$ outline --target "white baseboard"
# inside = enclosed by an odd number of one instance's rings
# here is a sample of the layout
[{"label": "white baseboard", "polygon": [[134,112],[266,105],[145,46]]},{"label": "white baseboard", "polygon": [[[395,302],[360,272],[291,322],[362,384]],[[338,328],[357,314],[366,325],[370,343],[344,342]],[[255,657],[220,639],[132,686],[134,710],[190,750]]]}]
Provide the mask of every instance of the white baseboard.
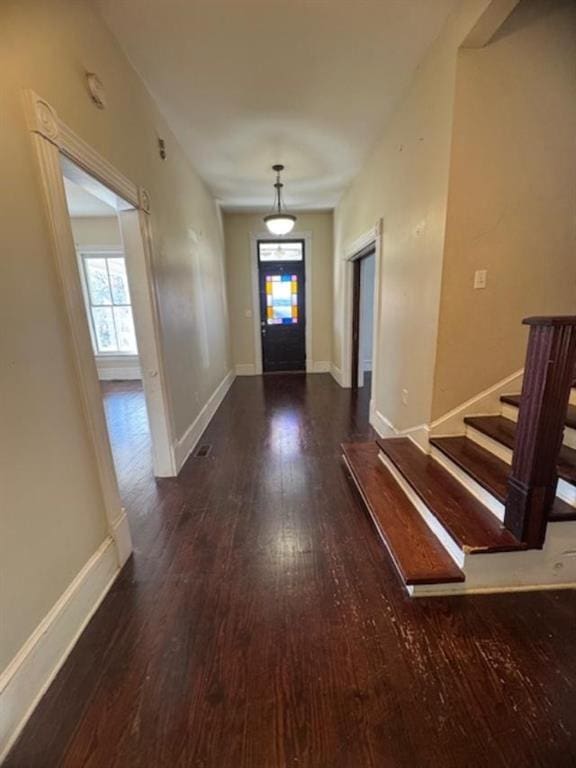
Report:
[{"label": "white baseboard", "polygon": [[122,567],[132,553],[132,541],[128,518],[123,507],[121,515],[113,525],[112,536],[115,542],[118,556],[119,565]]},{"label": "white baseboard", "polygon": [[331,373],[332,369],[332,365],[330,361],[312,361],[310,366],[307,366],[307,373],[319,373],[317,374]]},{"label": "white baseboard", "polygon": [[229,371],[211,396],[194,421],[175,445],[174,452],[176,463],[177,474],[195,448],[202,434],[206,428],[222,402],[234,380],[235,376],[235,371]]},{"label": "white baseboard", "polygon": [[410,439],[425,453],[429,453],[429,429],[427,425],[423,424],[401,430],[397,429],[383,414],[373,407],[371,401],[370,412],[370,423],[381,438],[398,437],[406,437]]},{"label": "white baseboard", "polygon": [[344,387],[343,377],[341,369],[332,363],[330,366],[330,372],[332,376],[339,385],[339,386]]},{"label": "white baseboard", "polygon": [[467,416],[495,414],[500,414],[500,396],[512,392],[520,392],[522,387],[523,369],[521,369],[502,380],[435,420],[430,425],[430,432],[435,436],[444,436],[462,434],[464,430],[463,419]]},{"label": "white baseboard", "polygon": [[36,629],[0,677],[0,764],[4,759],[36,706],[68,656],[80,635],[112,585],[119,572],[118,560],[113,539],[109,536],[89,560]]},{"label": "white baseboard", "polygon": [[255,364],[250,363],[243,364],[235,364],[235,372],[237,376],[251,376],[258,375]]}]

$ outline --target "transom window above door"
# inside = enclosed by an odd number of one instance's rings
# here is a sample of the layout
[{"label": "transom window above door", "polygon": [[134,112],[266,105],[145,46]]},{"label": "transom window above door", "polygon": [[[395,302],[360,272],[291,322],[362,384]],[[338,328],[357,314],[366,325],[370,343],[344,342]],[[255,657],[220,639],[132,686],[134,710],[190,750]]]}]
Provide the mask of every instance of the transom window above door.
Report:
[{"label": "transom window above door", "polygon": [[271,262],[302,261],[304,257],[304,245],[303,241],[258,241],[258,253],[260,262]]},{"label": "transom window above door", "polygon": [[129,287],[124,256],[120,254],[88,253],[81,253],[82,275],[94,349],[97,355],[113,354],[118,355],[138,355]]}]

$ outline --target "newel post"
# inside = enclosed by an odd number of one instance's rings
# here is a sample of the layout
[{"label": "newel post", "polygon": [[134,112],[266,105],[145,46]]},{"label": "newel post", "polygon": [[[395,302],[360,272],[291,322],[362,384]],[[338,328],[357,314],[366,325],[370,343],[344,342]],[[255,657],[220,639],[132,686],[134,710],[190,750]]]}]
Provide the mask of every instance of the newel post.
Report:
[{"label": "newel post", "polygon": [[562,443],[566,415],[576,363],[576,316],[560,317],[531,317],[522,321],[530,328],[522,391],[505,514],[505,525],[521,540],[532,548],[541,548],[544,542],[548,516],[555,498],[557,481],[557,461]]}]

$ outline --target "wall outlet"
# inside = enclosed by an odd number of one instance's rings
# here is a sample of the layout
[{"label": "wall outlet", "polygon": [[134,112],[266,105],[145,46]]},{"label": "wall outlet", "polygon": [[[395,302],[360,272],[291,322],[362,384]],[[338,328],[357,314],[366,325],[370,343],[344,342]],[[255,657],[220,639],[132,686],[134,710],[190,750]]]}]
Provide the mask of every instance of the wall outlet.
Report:
[{"label": "wall outlet", "polygon": [[407,389],[403,389],[401,393],[401,398],[402,404],[406,406],[408,403],[408,391]]},{"label": "wall outlet", "polygon": [[474,281],[473,285],[474,289],[482,289],[486,288],[487,280],[487,270],[483,269],[484,270],[476,270],[474,274]]},{"label": "wall outlet", "polygon": [[245,309],[244,316],[247,318],[252,318],[253,314],[251,309]]}]

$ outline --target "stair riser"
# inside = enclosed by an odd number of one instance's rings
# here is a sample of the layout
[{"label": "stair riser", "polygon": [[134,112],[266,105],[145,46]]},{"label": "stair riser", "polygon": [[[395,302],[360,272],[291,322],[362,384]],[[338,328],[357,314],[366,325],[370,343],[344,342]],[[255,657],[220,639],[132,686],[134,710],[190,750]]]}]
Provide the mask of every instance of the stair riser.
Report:
[{"label": "stair riser", "polygon": [[462,568],[466,559],[466,555],[457,543],[416,493],[403,476],[385,454],[380,453],[380,459],[385,467],[387,468],[410,501],[422,517],[428,526],[457,565]]},{"label": "stair riser", "polygon": [[436,447],[432,447],[431,455],[471,493],[480,501],[502,522],[504,518],[504,505],[497,498],[478,483],[464,470],[455,463],[445,454]]},{"label": "stair riser", "polygon": [[[492,453],[511,466],[513,451],[497,441],[468,425],[466,427],[466,436],[471,440]],[[557,489],[557,496],[564,501],[576,507],[576,487],[559,478]]]},{"label": "stair riser", "polygon": [[[518,408],[510,404],[502,403],[501,414],[503,417],[515,422],[518,422]],[[563,443],[568,447],[576,450],[576,430],[567,426],[566,425],[564,432]]]},{"label": "stair riser", "polygon": [[466,578],[464,583],[449,585],[416,585],[409,590],[412,597],[422,597],[455,594],[465,594],[515,591],[539,591],[549,589],[574,589],[576,585],[576,521],[551,524],[548,528],[545,544],[543,550],[531,550],[527,552],[519,552],[472,555],[466,558],[465,570]]}]

